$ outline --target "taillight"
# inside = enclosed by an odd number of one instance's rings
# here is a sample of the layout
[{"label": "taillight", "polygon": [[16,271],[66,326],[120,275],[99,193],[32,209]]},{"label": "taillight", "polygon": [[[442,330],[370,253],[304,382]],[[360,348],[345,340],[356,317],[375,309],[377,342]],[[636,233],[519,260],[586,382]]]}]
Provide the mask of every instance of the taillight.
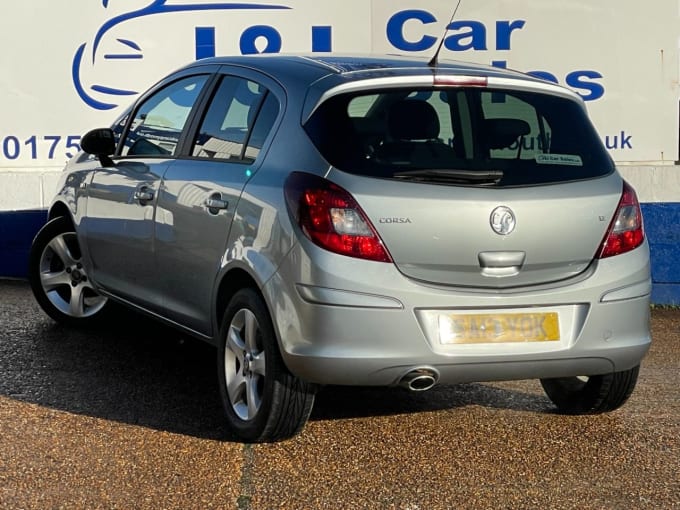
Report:
[{"label": "taillight", "polygon": [[300,172],[293,172],[285,182],[285,193],[288,209],[303,232],[312,242],[327,250],[340,254],[363,259],[385,262],[392,262],[391,258],[369,219],[349,192],[329,181],[320,177]]},{"label": "taillight", "polygon": [[629,184],[624,181],[622,194],[615,214],[607,233],[604,238],[597,258],[605,258],[625,253],[634,249],[641,245],[644,239],[643,221],[639,203],[635,192]]}]

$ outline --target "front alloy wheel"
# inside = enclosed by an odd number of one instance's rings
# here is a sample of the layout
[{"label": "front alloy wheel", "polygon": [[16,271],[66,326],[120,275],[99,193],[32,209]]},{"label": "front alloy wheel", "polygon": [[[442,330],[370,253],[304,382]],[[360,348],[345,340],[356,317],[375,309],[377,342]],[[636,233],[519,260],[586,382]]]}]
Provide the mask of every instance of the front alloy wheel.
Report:
[{"label": "front alloy wheel", "polygon": [[270,317],[264,301],[255,290],[246,288],[237,292],[230,301],[223,318],[218,347],[218,375],[221,397],[228,424],[240,439],[249,442],[261,442],[276,441],[292,437],[301,431],[307,421],[313,407],[315,387],[302,381],[290,373],[282,360]]},{"label": "front alloy wheel", "polygon": [[41,307],[50,317],[59,322],[80,325],[90,322],[99,316],[107,303],[107,299],[97,293],[90,281],[81,260],[81,253],[76,234],[69,220],[64,217],[57,217],[46,224],[38,233],[34,239],[29,257],[29,279],[33,293]]}]

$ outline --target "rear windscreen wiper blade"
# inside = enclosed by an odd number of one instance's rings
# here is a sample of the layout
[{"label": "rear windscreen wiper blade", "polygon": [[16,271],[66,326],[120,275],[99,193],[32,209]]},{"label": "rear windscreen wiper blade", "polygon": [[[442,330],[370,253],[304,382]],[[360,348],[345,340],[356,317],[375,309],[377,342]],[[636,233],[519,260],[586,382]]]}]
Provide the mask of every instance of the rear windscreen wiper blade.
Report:
[{"label": "rear windscreen wiper blade", "polygon": [[503,171],[499,170],[473,170],[451,169],[419,169],[417,170],[411,170],[395,172],[393,176],[398,178],[422,181],[443,182],[478,184],[496,184],[503,178]]}]

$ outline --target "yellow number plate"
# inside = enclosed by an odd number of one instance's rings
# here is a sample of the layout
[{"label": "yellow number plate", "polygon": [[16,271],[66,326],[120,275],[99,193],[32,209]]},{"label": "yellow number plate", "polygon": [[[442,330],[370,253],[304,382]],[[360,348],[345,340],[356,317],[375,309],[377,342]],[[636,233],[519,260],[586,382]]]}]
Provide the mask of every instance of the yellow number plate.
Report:
[{"label": "yellow number plate", "polygon": [[542,313],[481,314],[463,314],[441,315],[439,320],[440,334],[440,343],[445,344],[513,343],[531,342],[560,341],[559,318],[556,312]]}]

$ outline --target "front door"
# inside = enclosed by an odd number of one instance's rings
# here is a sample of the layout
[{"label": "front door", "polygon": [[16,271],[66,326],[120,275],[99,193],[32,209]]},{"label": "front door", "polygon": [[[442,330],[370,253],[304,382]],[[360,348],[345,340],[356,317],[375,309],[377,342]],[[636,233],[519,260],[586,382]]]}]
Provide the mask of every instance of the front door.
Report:
[{"label": "front door", "polygon": [[83,228],[86,233],[88,254],[93,265],[92,276],[100,288],[148,309],[160,311],[163,304],[158,295],[159,289],[157,268],[155,261],[155,234],[158,197],[162,175],[173,165],[176,150],[189,115],[209,75],[203,74],[182,78],[154,92],[138,106],[123,140],[114,166],[96,170],[88,189],[87,217]]}]

